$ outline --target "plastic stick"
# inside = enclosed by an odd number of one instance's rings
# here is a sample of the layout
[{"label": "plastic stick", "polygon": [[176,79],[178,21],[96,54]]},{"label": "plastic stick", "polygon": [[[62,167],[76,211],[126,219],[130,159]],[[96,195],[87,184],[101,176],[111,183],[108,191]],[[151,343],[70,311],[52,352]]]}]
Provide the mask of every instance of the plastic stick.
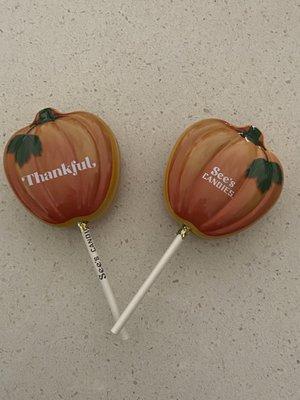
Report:
[{"label": "plastic stick", "polygon": [[125,309],[111,330],[111,333],[118,334],[125,324],[130,317],[133,312],[157,278],[169,260],[179,247],[187,233],[189,232],[189,227],[183,226],[180,230],[177,235],[160,260],[138,291],[131,301]]},{"label": "plastic stick", "polygon": [[[78,225],[85,243],[90,256],[101,284],[106,299],[109,306],[115,322],[117,321],[120,315],[117,303],[107,277],[107,273],[104,269],[101,262],[100,258],[95,247],[91,233],[87,223],[85,222],[79,222]],[[125,329],[124,328],[121,332],[122,339],[126,341],[129,337]]]}]

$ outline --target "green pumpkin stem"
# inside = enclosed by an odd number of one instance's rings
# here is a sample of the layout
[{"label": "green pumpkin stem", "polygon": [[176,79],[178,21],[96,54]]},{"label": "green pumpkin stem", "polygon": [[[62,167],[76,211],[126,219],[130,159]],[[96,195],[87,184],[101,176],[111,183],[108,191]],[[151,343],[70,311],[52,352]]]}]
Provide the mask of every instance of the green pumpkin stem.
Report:
[{"label": "green pumpkin stem", "polygon": [[36,125],[43,124],[51,121],[55,121],[58,117],[57,113],[53,109],[49,108],[42,109],[44,110],[39,111],[35,118],[34,123]]},{"label": "green pumpkin stem", "polygon": [[248,129],[241,132],[241,136],[252,142],[254,144],[260,146],[264,148],[261,131],[257,128],[253,126],[250,126]]}]

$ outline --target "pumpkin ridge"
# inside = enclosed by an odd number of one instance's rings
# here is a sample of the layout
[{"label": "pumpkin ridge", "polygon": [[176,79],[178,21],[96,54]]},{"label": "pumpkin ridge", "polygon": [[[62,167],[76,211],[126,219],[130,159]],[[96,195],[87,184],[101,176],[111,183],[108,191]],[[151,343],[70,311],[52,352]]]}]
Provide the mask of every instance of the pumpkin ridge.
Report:
[{"label": "pumpkin ridge", "polygon": [[[238,143],[240,138],[236,138],[231,141],[227,142],[220,147],[214,154],[210,159],[209,162],[211,162],[220,154],[226,150],[230,147]],[[205,164],[200,170],[199,172],[203,172],[207,164]],[[188,194],[186,193],[184,197],[184,200]],[[207,221],[207,220],[203,222],[204,225]],[[198,176],[195,180],[199,178],[199,174]],[[226,202],[225,206],[227,204]],[[201,225],[202,227],[202,224]]]},{"label": "pumpkin ridge", "polygon": [[[179,139],[175,146],[176,150],[179,147],[185,138],[186,136],[186,131],[188,130],[185,130],[185,131]],[[197,145],[199,141],[204,139],[212,133],[212,132],[208,131],[210,132],[205,132],[204,134],[196,139],[195,144]],[[193,149],[190,149],[184,158],[184,160],[183,164],[185,165],[186,163],[186,161],[189,157]],[[193,128],[197,128],[199,123],[195,123],[189,128],[188,129],[190,132]],[[184,166],[183,166],[179,175],[179,180],[178,178],[179,185],[180,187],[180,182],[184,168]],[[215,120],[218,121],[220,120]]]},{"label": "pumpkin ridge", "polygon": [[[48,215],[47,210],[46,210],[39,204],[38,203],[34,196],[32,196],[27,187],[27,186],[23,185],[25,191],[24,196],[28,196],[33,202],[40,211],[39,211],[41,216],[41,214],[45,217],[39,217],[42,219],[47,222],[48,222]],[[30,212],[30,213],[36,217],[36,214],[25,204],[23,202],[20,198],[17,191],[16,193],[15,188],[13,190],[16,194],[18,199]]]},{"label": "pumpkin ridge", "polygon": [[[87,135],[89,136],[95,147],[99,164],[99,167],[101,171],[101,160],[99,150],[95,140],[88,127],[85,126],[83,122],[76,118],[76,116],[72,115],[71,117],[69,114],[69,118],[76,122],[87,131]],[[98,190],[100,186],[100,182],[101,176],[102,175],[98,174],[97,185],[95,185],[95,190],[93,195],[92,198],[96,198],[97,196]]]},{"label": "pumpkin ridge", "polygon": [[[178,178],[178,182],[179,192],[181,191],[181,183],[183,174],[185,169],[186,163],[194,149],[195,148],[191,148],[186,155],[183,162],[183,166],[182,167]],[[195,144],[196,145],[202,140],[208,137],[211,132],[207,132],[201,136],[196,139]],[[185,195],[181,201],[181,207],[183,203],[184,204],[185,199]],[[183,136],[182,141],[181,140],[178,144],[178,146],[181,144],[184,138]]]},{"label": "pumpkin ridge", "polygon": [[[39,208],[44,213],[46,218],[48,213],[46,209],[41,205],[38,203],[34,195],[29,191],[29,187],[26,185],[24,185],[20,184],[20,187],[25,190],[25,194],[29,196],[32,200],[38,209]],[[26,208],[30,211],[32,212],[29,207],[25,204]],[[19,197],[17,193],[14,188],[13,189],[17,195],[18,199]]]},{"label": "pumpkin ridge", "polygon": [[[116,194],[119,180],[120,170],[119,161],[120,163],[120,153],[117,141],[111,128],[99,117],[93,114],[86,112],[79,111],[81,112],[75,112],[75,119],[73,115],[72,117],[73,119],[85,126],[81,119],[87,116],[91,116],[100,125],[101,131],[106,145],[108,145],[107,149],[111,152],[112,159],[110,180],[105,195],[101,204],[95,211],[83,217],[88,220],[92,217],[102,215],[105,211],[111,204]],[[96,145],[95,139],[93,135],[90,131],[88,127],[86,127],[95,145]],[[96,147],[96,151],[99,156],[99,166],[101,166],[100,162],[101,162],[100,154],[97,145]],[[78,221],[78,218],[74,217],[71,221]],[[73,113],[70,113],[65,115],[69,116]],[[101,177],[99,173],[99,184]]]},{"label": "pumpkin ridge", "polygon": [[[182,178],[186,165],[186,163],[189,158],[191,154],[195,149],[194,147],[192,148],[191,148],[187,154],[184,159],[183,166],[179,175],[178,181],[179,191],[181,191],[181,182]],[[213,132],[207,132],[202,136],[198,137],[196,141],[195,142],[195,146],[199,144],[200,141],[206,138],[207,139],[212,134],[216,134]],[[226,144],[221,145],[219,149],[216,152],[213,157],[215,157],[219,150],[220,150],[227,145],[228,145],[228,142],[224,143]],[[182,202],[181,200],[181,205],[185,203],[185,198],[186,200],[187,192],[183,197]],[[205,168],[206,164],[204,164],[199,171],[199,174]],[[179,146],[182,141],[178,143],[178,147]]]},{"label": "pumpkin ridge", "polygon": [[[185,138],[186,136],[187,131],[189,131],[189,132],[193,129],[198,128],[199,122],[196,122],[186,129],[183,133],[179,138],[176,143],[174,147],[176,152],[178,147],[179,147]],[[204,136],[198,137],[196,140],[196,144],[202,137],[202,139],[210,134],[212,132],[206,132],[202,135]],[[187,154],[184,159],[185,160],[187,159],[192,150],[189,150]],[[170,155],[171,157],[172,153],[172,151]]]},{"label": "pumpkin ridge", "polygon": [[[62,136],[64,137],[70,148],[74,158],[74,160],[78,160],[78,158],[76,153],[74,150],[73,145],[67,134],[64,130],[63,127],[59,126],[58,122],[60,121],[58,120],[63,120],[63,115],[61,118],[54,121],[53,122],[53,123],[58,131],[61,132]],[[82,187],[82,182],[83,184],[82,178],[80,174],[78,174],[78,178],[80,183],[80,187]],[[78,199],[76,203],[77,205],[77,210],[79,211],[82,207],[81,201],[79,205],[78,203]],[[75,196],[77,200],[79,197],[79,196]]]},{"label": "pumpkin ridge", "polygon": [[[223,122],[225,122],[219,119],[210,118],[205,120],[195,122],[185,129],[184,131],[177,140],[169,155],[164,175],[164,183],[165,181],[164,187],[165,199],[168,204],[169,207],[171,207],[171,200],[169,192],[169,178],[170,172],[174,164],[174,157],[176,153],[176,151],[181,144],[185,138],[187,134],[187,132],[189,132],[193,129],[199,128],[199,125],[206,121]],[[185,167],[183,166],[180,173],[180,178],[176,180],[178,184],[179,183],[183,172],[184,168]],[[184,159],[186,161],[186,160],[191,151],[190,149]],[[203,136],[207,135],[210,132],[206,132]],[[185,161],[184,165],[186,164],[186,162]]]},{"label": "pumpkin ridge", "polygon": [[[218,218],[218,215],[229,205],[232,200],[231,200],[225,204],[217,211],[212,219]],[[244,179],[237,189],[236,192],[236,196],[238,196],[238,194],[241,189],[247,185],[248,180],[246,179]],[[264,196],[262,196],[262,197],[256,206],[247,213],[241,217],[239,217],[240,219],[243,218],[247,217],[247,215],[253,211],[260,203],[263,199]],[[205,224],[201,224],[201,229],[205,229],[205,225],[208,225],[212,222],[208,220],[203,223]],[[255,150],[256,157],[258,156],[258,152],[259,148],[260,147],[256,146]],[[230,226],[237,222],[235,218],[231,221],[229,226]],[[218,228],[213,231],[209,231],[205,233],[209,235],[212,232],[219,230],[217,229],[221,229],[223,228]]]},{"label": "pumpkin ridge", "polygon": [[[261,218],[262,218],[265,213],[266,212],[261,211],[264,205],[271,199],[273,200],[273,204],[271,201],[271,206],[269,206],[268,211],[273,207],[276,202],[276,201],[280,195],[281,191],[278,192],[275,198],[272,198],[274,187],[273,190],[271,190],[267,191],[258,204],[251,211],[244,215],[245,216],[239,220],[241,221],[236,221],[233,223],[225,227],[230,230],[237,225],[237,223],[243,222],[248,219],[251,214],[257,215],[257,211],[259,211],[258,215],[254,220],[249,223],[243,223],[245,224],[236,231],[239,231],[243,230],[246,228],[252,225],[256,222]],[[225,228],[219,228],[212,231],[210,231],[206,234],[213,236],[218,236],[220,231],[221,230]],[[227,234],[221,233],[221,234],[222,236]]]},{"label": "pumpkin ridge", "polygon": [[[46,187],[45,187],[43,183],[42,184],[42,189],[47,192],[47,193],[51,199],[51,204],[52,202],[54,207],[54,211],[56,208],[54,204],[54,200],[52,194],[51,195]],[[39,126],[37,124],[35,127],[35,135],[38,136],[41,143],[41,139],[42,129],[38,129]],[[30,197],[36,201],[35,196],[29,192],[27,187],[25,184],[24,187],[26,187],[26,191],[30,196]],[[38,171],[38,165],[37,161],[35,157],[33,157],[34,161],[35,166],[36,164],[36,168]],[[61,215],[64,219],[64,215],[57,209],[59,215]],[[48,214],[49,214],[47,210],[45,210],[46,214],[46,218]],[[46,188],[47,190],[45,190]]]},{"label": "pumpkin ridge", "polygon": [[[48,194],[50,200],[50,204],[52,205],[54,211],[64,219],[65,219],[65,216],[59,209],[55,204],[54,198],[52,193],[51,192],[51,191],[47,186],[46,182],[42,182],[44,183],[41,183],[42,190]],[[38,161],[35,156],[33,161],[36,167],[37,171],[39,170],[39,165]],[[53,218],[52,216],[51,218]]]}]

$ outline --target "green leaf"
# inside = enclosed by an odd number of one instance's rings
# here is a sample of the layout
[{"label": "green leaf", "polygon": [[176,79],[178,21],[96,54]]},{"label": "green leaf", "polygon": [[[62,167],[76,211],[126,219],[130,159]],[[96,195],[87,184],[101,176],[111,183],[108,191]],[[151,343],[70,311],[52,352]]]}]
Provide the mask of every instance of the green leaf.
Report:
[{"label": "green leaf", "polygon": [[282,184],[283,178],[282,170],[278,163],[268,161],[262,158],[260,158],[253,161],[248,169],[247,168],[246,175],[247,177],[256,179],[257,186],[262,193],[265,193],[271,186],[273,182],[277,184]]},{"label": "green leaf", "polygon": [[10,153],[15,153],[23,139],[24,135],[18,135],[14,137],[13,137],[9,143],[7,148],[7,152]]},{"label": "green leaf", "polygon": [[273,181],[278,184],[282,184],[283,180],[283,175],[281,167],[280,168],[279,164],[273,162],[272,164],[273,172]]},{"label": "green leaf", "polygon": [[30,158],[32,156],[30,155],[39,156],[42,154],[42,147],[40,139],[37,135],[23,134],[21,135],[17,135],[13,137],[9,143],[7,148],[7,152],[15,154],[15,160],[21,168]]},{"label": "green leaf", "polygon": [[250,177],[255,178],[265,171],[265,159],[259,158],[260,159],[255,159],[251,164],[249,168],[248,168],[246,172],[246,176]]}]

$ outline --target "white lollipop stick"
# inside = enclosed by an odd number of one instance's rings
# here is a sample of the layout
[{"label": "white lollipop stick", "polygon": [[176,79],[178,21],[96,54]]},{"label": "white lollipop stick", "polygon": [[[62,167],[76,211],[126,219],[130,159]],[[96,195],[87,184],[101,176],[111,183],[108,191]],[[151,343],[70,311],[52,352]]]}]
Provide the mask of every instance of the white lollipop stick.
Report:
[{"label": "white lollipop stick", "polygon": [[158,263],[154,268],[148,277],[138,291],[121,315],[111,330],[111,333],[118,334],[132,314],[135,309],[141,301],[145,295],[159,275],[169,260],[179,247],[183,240],[190,230],[187,226],[183,226],[179,231],[177,235]]},{"label": "white lollipop stick", "polygon": [[[88,226],[86,222],[79,222],[78,225],[90,256],[103,289],[103,291],[109,306],[115,322],[117,321],[120,315],[117,303],[114,295],[108,280],[106,272],[103,267],[96,249]],[[125,329],[124,328],[121,332],[122,339],[126,341],[129,337]]]}]

